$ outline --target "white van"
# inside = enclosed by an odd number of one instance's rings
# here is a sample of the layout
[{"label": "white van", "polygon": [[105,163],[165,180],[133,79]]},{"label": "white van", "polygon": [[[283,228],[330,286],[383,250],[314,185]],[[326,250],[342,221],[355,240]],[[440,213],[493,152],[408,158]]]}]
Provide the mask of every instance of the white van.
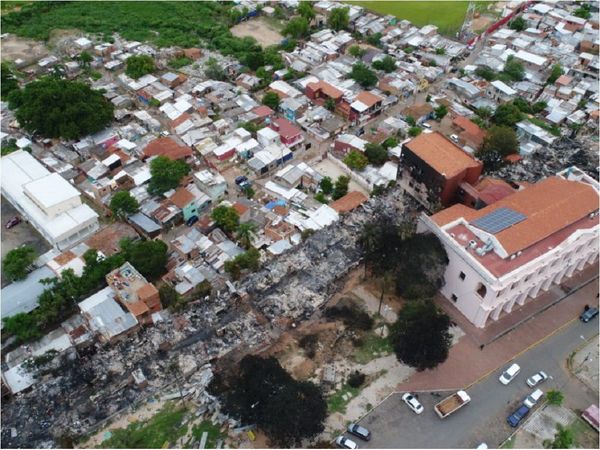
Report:
[{"label": "white van", "polygon": [[513,364],[507,369],[503,372],[499,378],[499,380],[502,384],[506,385],[510,383],[518,374],[520,371],[520,367],[517,363]]},{"label": "white van", "polygon": [[534,391],[523,401],[523,404],[531,409],[532,408],[533,408],[543,396],[544,394],[542,390],[538,389]]}]

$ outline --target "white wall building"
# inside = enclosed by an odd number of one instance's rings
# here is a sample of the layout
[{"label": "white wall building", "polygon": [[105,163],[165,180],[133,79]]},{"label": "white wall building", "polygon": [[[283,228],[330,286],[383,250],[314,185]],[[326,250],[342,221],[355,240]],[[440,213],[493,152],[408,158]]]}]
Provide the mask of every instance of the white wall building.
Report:
[{"label": "white wall building", "polygon": [[533,298],[598,259],[598,239],[600,229],[598,211],[600,184],[576,168],[571,168],[508,196],[480,210],[475,210],[460,204],[455,205],[429,217],[422,215],[418,228],[419,232],[432,232],[438,236],[445,247],[449,260],[441,293],[450,301],[477,327],[484,327],[489,319],[497,320],[503,312],[509,314],[515,305],[523,305],[528,299]]},{"label": "white wall building", "polygon": [[1,192],[23,216],[28,221],[36,228],[49,243],[61,250],[66,249],[89,236],[99,228],[98,215],[87,205],[82,203],[79,191],[57,173],[51,173],[29,153],[21,150],[2,157],[0,164],[2,177],[1,186]]}]

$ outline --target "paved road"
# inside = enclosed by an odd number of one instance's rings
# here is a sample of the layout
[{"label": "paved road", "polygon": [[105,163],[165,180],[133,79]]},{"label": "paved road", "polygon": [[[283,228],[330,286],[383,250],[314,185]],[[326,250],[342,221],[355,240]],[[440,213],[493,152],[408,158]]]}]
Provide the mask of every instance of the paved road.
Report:
[{"label": "paved road", "polygon": [[[443,420],[439,419],[433,410],[433,405],[440,399],[427,392],[418,394],[425,408],[424,413],[417,417],[401,400],[401,394],[394,394],[361,421],[360,423],[372,431],[373,437],[369,443],[355,439],[361,448],[476,448],[479,443],[486,442],[490,448],[496,447],[508,437],[513,430],[506,423],[506,418],[532,390],[525,384],[525,379],[539,370],[545,371],[553,378],[540,386],[545,392],[550,389],[559,389],[565,393],[567,406],[574,408],[584,408],[597,401],[597,394],[590,391],[581,383],[568,373],[564,365],[569,355],[585,342],[581,337],[588,340],[597,334],[598,322],[583,324],[577,320],[539,345],[526,352],[515,360],[521,367],[521,372],[513,382],[507,386],[500,384],[498,378],[503,368],[496,370],[489,376],[467,390],[472,399],[470,404]],[[451,392],[441,392],[442,397]]]}]

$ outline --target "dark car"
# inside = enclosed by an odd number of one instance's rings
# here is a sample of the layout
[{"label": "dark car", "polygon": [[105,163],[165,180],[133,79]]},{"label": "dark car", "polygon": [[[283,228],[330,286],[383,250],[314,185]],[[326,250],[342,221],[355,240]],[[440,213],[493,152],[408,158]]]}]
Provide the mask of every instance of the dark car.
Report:
[{"label": "dark car", "polygon": [[19,216],[15,216],[8,221],[7,222],[5,226],[6,229],[9,229],[19,224],[22,220]]},{"label": "dark car", "polygon": [[523,418],[529,413],[530,409],[530,408],[524,405],[521,405],[514,413],[510,415],[507,419],[508,424],[512,427],[517,427]]},{"label": "dark car", "polygon": [[199,220],[198,216],[194,215],[195,216],[191,216],[186,222],[186,225],[189,226],[191,226],[195,224]]},{"label": "dark car", "polygon": [[368,441],[371,439],[371,435],[370,431],[363,427],[355,423],[351,423],[346,430],[350,433],[366,441]]},{"label": "dark car", "polygon": [[584,312],[580,315],[580,320],[585,323],[589,322],[591,320],[596,317],[599,313],[599,309],[594,307],[589,307],[589,305],[586,305]]},{"label": "dark car", "polygon": [[235,182],[238,186],[244,183],[248,182],[248,178],[245,176],[239,176],[235,178]]}]

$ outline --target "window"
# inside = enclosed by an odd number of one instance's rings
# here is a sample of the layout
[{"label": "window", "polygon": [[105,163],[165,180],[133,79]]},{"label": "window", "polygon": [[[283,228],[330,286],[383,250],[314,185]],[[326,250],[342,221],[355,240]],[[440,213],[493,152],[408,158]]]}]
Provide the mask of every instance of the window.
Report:
[{"label": "window", "polygon": [[461,280],[465,280],[466,276],[464,272],[461,271],[459,275],[459,277]]},{"label": "window", "polygon": [[487,294],[487,289],[485,285],[481,283],[479,283],[476,290],[477,294],[482,298],[485,298],[486,292]]},{"label": "window", "polygon": [[451,300],[455,303],[457,302],[458,298],[454,293],[452,294],[451,295]]}]

